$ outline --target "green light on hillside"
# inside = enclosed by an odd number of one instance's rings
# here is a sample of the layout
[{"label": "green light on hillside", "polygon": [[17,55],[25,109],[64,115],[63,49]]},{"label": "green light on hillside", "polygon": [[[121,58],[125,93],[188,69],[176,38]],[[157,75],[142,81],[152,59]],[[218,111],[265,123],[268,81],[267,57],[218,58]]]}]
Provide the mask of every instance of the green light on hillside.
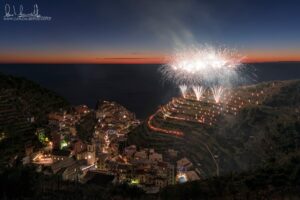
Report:
[{"label": "green light on hillside", "polygon": [[131,184],[134,185],[138,185],[139,184],[139,180],[137,179],[131,179]]},{"label": "green light on hillside", "polygon": [[60,149],[62,149],[68,146],[68,143],[64,140],[63,139],[60,143]]},{"label": "green light on hillside", "polygon": [[47,138],[44,132],[45,131],[41,131],[36,134],[38,134],[38,138],[41,143],[44,144],[48,143],[49,141],[48,136]]}]

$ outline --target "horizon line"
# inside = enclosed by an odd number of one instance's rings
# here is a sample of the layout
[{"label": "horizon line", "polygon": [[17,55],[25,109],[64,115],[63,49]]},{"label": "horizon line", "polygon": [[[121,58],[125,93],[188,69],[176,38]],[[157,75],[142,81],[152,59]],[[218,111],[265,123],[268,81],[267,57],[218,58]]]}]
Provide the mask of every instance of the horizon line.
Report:
[{"label": "horizon line", "polygon": [[[17,62],[13,61],[3,62],[0,61],[0,65],[9,64],[26,64],[54,64],[52,65],[59,64],[113,64],[125,64],[123,65],[130,64],[167,64],[167,62],[137,62],[141,60],[142,60],[142,58],[138,58],[133,60],[139,60],[136,62],[129,61],[127,62],[121,62],[121,60],[125,60],[127,58],[117,58],[118,61],[112,62],[72,62],[68,61],[64,62],[53,62],[41,61],[43,62],[38,61],[34,61],[32,62],[28,61],[22,62],[23,61]],[[243,64],[265,63],[289,63],[293,62],[295,63],[300,62],[300,60],[273,60],[275,61],[269,60],[260,60],[256,61],[252,60],[254,61],[250,61],[240,62]]]},{"label": "horizon line", "polygon": [[[0,55],[0,64],[167,64],[169,60],[169,56],[138,57],[94,57],[94,58],[82,56],[65,58],[66,57],[59,57],[49,56],[36,58],[32,57],[24,57],[26,56],[18,57],[5,57]],[[300,62],[300,57],[265,57],[265,58],[253,56],[249,56],[241,60],[241,64],[254,63],[265,63],[286,62]]]}]

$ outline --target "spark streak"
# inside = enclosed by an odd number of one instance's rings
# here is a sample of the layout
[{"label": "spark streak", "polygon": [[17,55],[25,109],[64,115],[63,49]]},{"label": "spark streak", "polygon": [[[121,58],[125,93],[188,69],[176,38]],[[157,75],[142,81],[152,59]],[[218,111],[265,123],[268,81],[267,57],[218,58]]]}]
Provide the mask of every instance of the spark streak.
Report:
[{"label": "spark streak", "polygon": [[186,98],[186,93],[188,88],[187,85],[180,85],[179,87],[183,97]]},{"label": "spark streak", "polygon": [[213,86],[215,87],[211,87],[211,90],[216,103],[219,103],[222,95],[224,91],[224,88],[221,86]]},{"label": "spark streak", "polygon": [[202,96],[204,92],[205,91],[203,87],[199,86],[193,86],[193,90],[196,96],[196,99],[199,101]]}]

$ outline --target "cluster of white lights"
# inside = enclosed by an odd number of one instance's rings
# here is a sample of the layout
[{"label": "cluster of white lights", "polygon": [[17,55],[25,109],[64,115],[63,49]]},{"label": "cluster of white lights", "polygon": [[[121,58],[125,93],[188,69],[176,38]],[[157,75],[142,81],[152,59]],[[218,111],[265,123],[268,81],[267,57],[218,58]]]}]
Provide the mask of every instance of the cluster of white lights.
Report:
[{"label": "cluster of white lights", "polygon": [[236,51],[223,48],[215,48],[208,46],[204,46],[199,48],[193,47],[177,51],[173,55],[167,64],[163,66],[161,70],[165,78],[173,81],[178,84],[186,84],[190,85],[193,84],[210,85],[217,82],[218,83],[227,82],[235,76],[237,75],[237,68],[241,65],[241,61],[242,57],[238,55]]}]

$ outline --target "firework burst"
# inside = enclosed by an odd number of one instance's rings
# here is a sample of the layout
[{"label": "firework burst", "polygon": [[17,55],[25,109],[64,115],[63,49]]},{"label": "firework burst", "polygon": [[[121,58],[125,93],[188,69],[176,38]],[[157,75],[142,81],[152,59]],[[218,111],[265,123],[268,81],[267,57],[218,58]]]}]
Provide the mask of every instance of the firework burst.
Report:
[{"label": "firework burst", "polygon": [[238,70],[241,65],[241,61],[242,57],[238,55],[236,51],[224,48],[214,48],[210,46],[202,46],[199,48],[193,47],[184,49],[179,51],[176,51],[170,59],[168,64],[162,66],[161,71],[165,79],[170,80],[174,82],[179,85],[185,84],[188,85],[201,85],[209,87],[216,84],[224,85],[231,84],[238,76]]}]

